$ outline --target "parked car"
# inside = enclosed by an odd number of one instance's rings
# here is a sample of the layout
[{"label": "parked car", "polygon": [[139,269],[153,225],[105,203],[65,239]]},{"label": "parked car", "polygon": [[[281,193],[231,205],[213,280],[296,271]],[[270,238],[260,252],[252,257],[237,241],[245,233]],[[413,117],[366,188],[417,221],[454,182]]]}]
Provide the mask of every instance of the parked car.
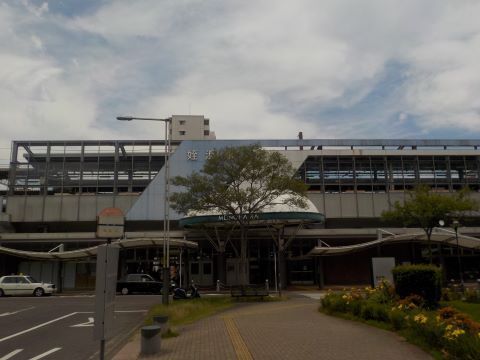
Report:
[{"label": "parked car", "polygon": [[163,285],[162,282],[157,281],[148,274],[128,274],[125,278],[117,282],[117,292],[119,292],[123,295],[134,293],[148,293],[161,294]]},{"label": "parked car", "polygon": [[55,284],[40,282],[36,280],[31,276],[25,275],[10,275],[8,276],[4,276],[0,278],[0,297],[6,295],[31,295],[35,296],[40,297],[44,295],[50,295],[56,291]]}]

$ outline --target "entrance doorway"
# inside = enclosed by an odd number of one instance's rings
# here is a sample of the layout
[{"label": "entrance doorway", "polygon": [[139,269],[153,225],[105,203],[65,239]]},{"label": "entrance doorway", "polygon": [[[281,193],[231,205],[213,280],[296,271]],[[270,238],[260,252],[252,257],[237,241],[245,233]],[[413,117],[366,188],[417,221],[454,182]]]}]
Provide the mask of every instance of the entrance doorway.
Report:
[{"label": "entrance doorway", "polygon": [[194,261],[191,261],[189,265],[190,269],[190,278],[196,285],[205,286],[209,286],[213,285],[213,273],[212,268],[213,270],[212,261],[210,260],[198,260]]},{"label": "entrance doorway", "polygon": [[[228,258],[226,263],[227,267],[227,284],[230,285],[236,286],[241,284],[240,271],[240,259],[238,258]],[[249,268],[249,266],[247,266],[247,279],[250,279]]]}]

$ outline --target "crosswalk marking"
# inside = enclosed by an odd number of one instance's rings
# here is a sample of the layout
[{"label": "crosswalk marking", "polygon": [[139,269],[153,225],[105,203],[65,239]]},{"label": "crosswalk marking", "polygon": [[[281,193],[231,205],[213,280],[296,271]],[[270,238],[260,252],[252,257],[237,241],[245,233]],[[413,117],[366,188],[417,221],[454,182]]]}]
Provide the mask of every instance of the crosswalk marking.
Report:
[{"label": "crosswalk marking", "polygon": [[1,360],[6,360],[11,358],[22,351],[24,350],[22,349],[17,349],[13,351],[6,355],[1,358],[0,359]]},{"label": "crosswalk marking", "polygon": [[55,352],[60,350],[62,348],[54,348],[34,357],[29,360],[37,360],[47,356]]}]

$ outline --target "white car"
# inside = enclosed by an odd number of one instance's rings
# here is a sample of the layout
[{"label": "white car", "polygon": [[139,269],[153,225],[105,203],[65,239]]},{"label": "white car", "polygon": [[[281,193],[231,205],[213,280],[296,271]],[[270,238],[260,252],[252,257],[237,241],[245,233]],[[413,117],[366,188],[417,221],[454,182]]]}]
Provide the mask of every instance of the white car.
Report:
[{"label": "white car", "polygon": [[39,297],[47,294],[51,294],[55,292],[56,288],[54,284],[39,282],[30,276],[22,275],[11,275],[7,276],[0,277],[0,297],[6,295],[31,295]]}]

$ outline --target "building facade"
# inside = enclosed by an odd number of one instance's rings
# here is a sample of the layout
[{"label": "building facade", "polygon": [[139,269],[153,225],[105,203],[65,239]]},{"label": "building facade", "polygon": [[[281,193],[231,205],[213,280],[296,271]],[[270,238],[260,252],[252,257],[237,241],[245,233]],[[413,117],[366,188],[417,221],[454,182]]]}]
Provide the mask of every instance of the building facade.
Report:
[{"label": "building facade", "polygon": [[[297,175],[309,186],[308,197],[325,220],[317,223],[305,222],[285,225],[273,238],[269,227],[257,227],[249,232],[249,274],[251,283],[276,282],[278,258],[285,257],[286,277],[283,284],[335,285],[369,284],[375,276],[375,258],[389,258],[398,263],[426,261],[426,244],[417,236],[421,229],[405,229],[399,224],[387,224],[380,219],[382,212],[391,208],[395,201],[403,201],[409,191],[419,184],[426,184],[436,191],[447,195],[468,186],[474,199],[480,200],[480,140],[404,140],[388,139],[368,140],[346,139],[238,140],[216,140],[209,126],[209,120],[201,116],[173,116],[171,131],[172,146],[170,174],[184,176],[201,169],[206,160],[216,149],[257,143],[269,151],[277,151],[286,156],[297,170]],[[96,215],[105,207],[119,207],[126,215],[126,230],[129,237],[163,237],[164,199],[164,142],[160,140],[90,141],[13,141],[10,168],[0,173],[8,179],[8,189],[3,196],[3,205],[0,220],[0,245],[9,248],[48,251],[62,243],[62,250],[76,249],[100,243],[95,237]],[[183,282],[192,280],[204,286],[213,285],[218,278],[218,261],[226,261],[226,284],[237,283],[238,254],[235,234],[229,234],[227,229],[189,229],[181,226],[182,215],[170,210],[172,237],[197,242],[198,249],[172,249],[171,265],[182,268]],[[445,267],[447,278],[458,278],[457,255],[462,257],[462,272],[467,280],[479,278],[480,247],[456,247],[451,237],[435,243],[434,251],[435,262]],[[121,272],[151,272],[160,265],[161,250],[158,246],[123,250]],[[91,287],[95,275],[94,259],[66,262],[62,268],[65,287]],[[56,274],[58,263],[40,263],[0,254],[0,273],[23,272]],[[362,248],[355,252],[342,252],[335,256],[318,256],[314,249],[322,246],[331,248],[366,243],[378,239],[380,233],[395,235],[411,233],[411,238],[401,243],[383,243]],[[480,235],[480,224],[475,217],[469,217],[460,229],[462,236],[476,237]],[[231,240],[224,249],[224,259],[219,256],[218,245],[227,238]]]}]

